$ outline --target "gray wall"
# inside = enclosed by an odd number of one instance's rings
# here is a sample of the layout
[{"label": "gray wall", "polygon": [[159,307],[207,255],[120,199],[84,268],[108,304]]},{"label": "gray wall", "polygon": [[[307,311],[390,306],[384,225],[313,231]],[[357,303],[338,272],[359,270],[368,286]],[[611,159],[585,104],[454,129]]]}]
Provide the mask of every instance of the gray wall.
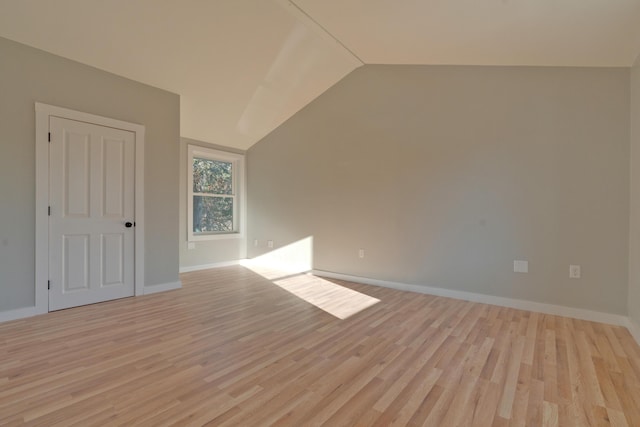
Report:
[{"label": "gray wall", "polygon": [[145,256],[146,286],[178,281],[178,204],[179,96],[129,80],[38,50],[1,38],[0,39],[0,311],[34,306],[35,178],[35,123],[34,102],[40,102],[145,125],[146,129],[145,164],[145,221],[146,225]]},{"label": "gray wall", "polygon": [[180,256],[180,267],[181,269],[238,260],[246,258],[246,239],[236,238],[194,242],[195,249],[188,249],[187,232],[188,193],[187,190],[187,148],[188,144],[235,153],[244,154],[244,151],[212,144],[187,138],[181,138],[180,159],[180,240],[179,248]]},{"label": "gray wall", "polygon": [[[266,252],[265,239],[273,239],[277,248],[311,235],[314,239],[314,268],[390,281],[433,286],[622,314],[627,313],[629,204],[629,68],[474,67],[466,66],[392,66],[376,65],[360,67],[248,151],[249,242],[259,238],[259,248],[249,245],[249,258]],[[529,260],[529,274],[513,273],[514,259]],[[582,265],[582,280],[568,278],[569,264]],[[358,259],[358,248],[366,249],[365,259]]]},{"label": "gray wall", "polygon": [[629,278],[628,312],[631,319],[640,325],[640,55],[631,70],[631,200],[630,233]]}]

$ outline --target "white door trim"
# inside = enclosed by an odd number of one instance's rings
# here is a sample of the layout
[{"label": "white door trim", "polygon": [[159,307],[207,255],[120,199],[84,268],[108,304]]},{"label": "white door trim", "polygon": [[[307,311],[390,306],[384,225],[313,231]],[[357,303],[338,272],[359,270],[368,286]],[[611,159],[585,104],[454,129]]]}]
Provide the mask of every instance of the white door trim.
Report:
[{"label": "white door trim", "polygon": [[35,245],[35,304],[36,314],[49,312],[49,303],[47,282],[49,278],[49,222],[48,217],[49,195],[49,149],[48,145],[49,117],[53,116],[109,127],[130,131],[135,134],[135,220],[136,224],[135,231],[134,267],[135,271],[135,296],[144,295],[144,149],[145,127],[140,125],[36,102],[35,104],[36,130],[35,152],[36,156]]}]

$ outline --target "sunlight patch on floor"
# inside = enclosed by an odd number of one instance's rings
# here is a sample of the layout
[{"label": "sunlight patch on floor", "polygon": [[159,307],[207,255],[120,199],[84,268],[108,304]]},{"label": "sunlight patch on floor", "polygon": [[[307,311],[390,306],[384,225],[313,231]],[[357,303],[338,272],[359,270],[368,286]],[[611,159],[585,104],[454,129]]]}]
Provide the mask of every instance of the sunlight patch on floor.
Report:
[{"label": "sunlight patch on floor", "polygon": [[272,281],[274,284],[332,315],[340,319],[345,319],[374,305],[381,300],[339,285],[308,273],[289,277],[279,280]]},{"label": "sunlight patch on floor", "polygon": [[310,273],[312,269],[312,256],[313,240],[311,236],[251,260],[244,261],[242,265],[270,281],[274,284],[301,299],[340,319],[345,319],[378,303],[380,300],[367,295],[316,276]]},{"label": "sunlight patch on floor", "polygon": [[316,276],[308,272],[293,273],[280,271],[262,266],[251,266],[245,263],[245,267],[268,279],[274,284],[299,298],[340,319],[345,319],[358,313],[380,302],[381,300],[337,284]]}]

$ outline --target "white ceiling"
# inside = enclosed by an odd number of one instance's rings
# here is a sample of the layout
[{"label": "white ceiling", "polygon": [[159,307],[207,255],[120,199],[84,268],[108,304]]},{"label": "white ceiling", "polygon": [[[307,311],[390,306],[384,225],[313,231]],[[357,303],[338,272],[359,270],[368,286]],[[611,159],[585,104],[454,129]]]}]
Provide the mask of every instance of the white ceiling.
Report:
[{"label": "white ceiling", "polygon": [[248,148],[362,63],[421,64],[609,66],[630,66],[640,50],[640,0],[295,0],[295,5],[285,0],[0,0],[0,36],[42,49],[129,78],[181,94],[181,134],[186,137],[243,149]]},{"label": "white ceiling", "polygon": [[572,66],[630,66],[640,51],[640,0],[347,0],[333,1],[311,0],[293,0],[305,11],[367,63],[406,64],[519,65]]}]

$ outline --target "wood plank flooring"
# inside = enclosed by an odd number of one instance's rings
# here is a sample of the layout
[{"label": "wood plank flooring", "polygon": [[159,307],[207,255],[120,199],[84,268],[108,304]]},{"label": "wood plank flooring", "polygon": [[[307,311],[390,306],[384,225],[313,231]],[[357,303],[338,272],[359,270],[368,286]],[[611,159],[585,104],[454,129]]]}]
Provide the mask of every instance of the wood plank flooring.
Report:
[{"label": "wood plank flooring", "polygon": [[625,328],[505,308],[299,275],[279,279],[271,272],[263,276],[240,266],[184,274],[182,290],[76,308],[0,325],[0,426],[162,426],[167,425],[260,426],[640,426],[640,349]]}]

